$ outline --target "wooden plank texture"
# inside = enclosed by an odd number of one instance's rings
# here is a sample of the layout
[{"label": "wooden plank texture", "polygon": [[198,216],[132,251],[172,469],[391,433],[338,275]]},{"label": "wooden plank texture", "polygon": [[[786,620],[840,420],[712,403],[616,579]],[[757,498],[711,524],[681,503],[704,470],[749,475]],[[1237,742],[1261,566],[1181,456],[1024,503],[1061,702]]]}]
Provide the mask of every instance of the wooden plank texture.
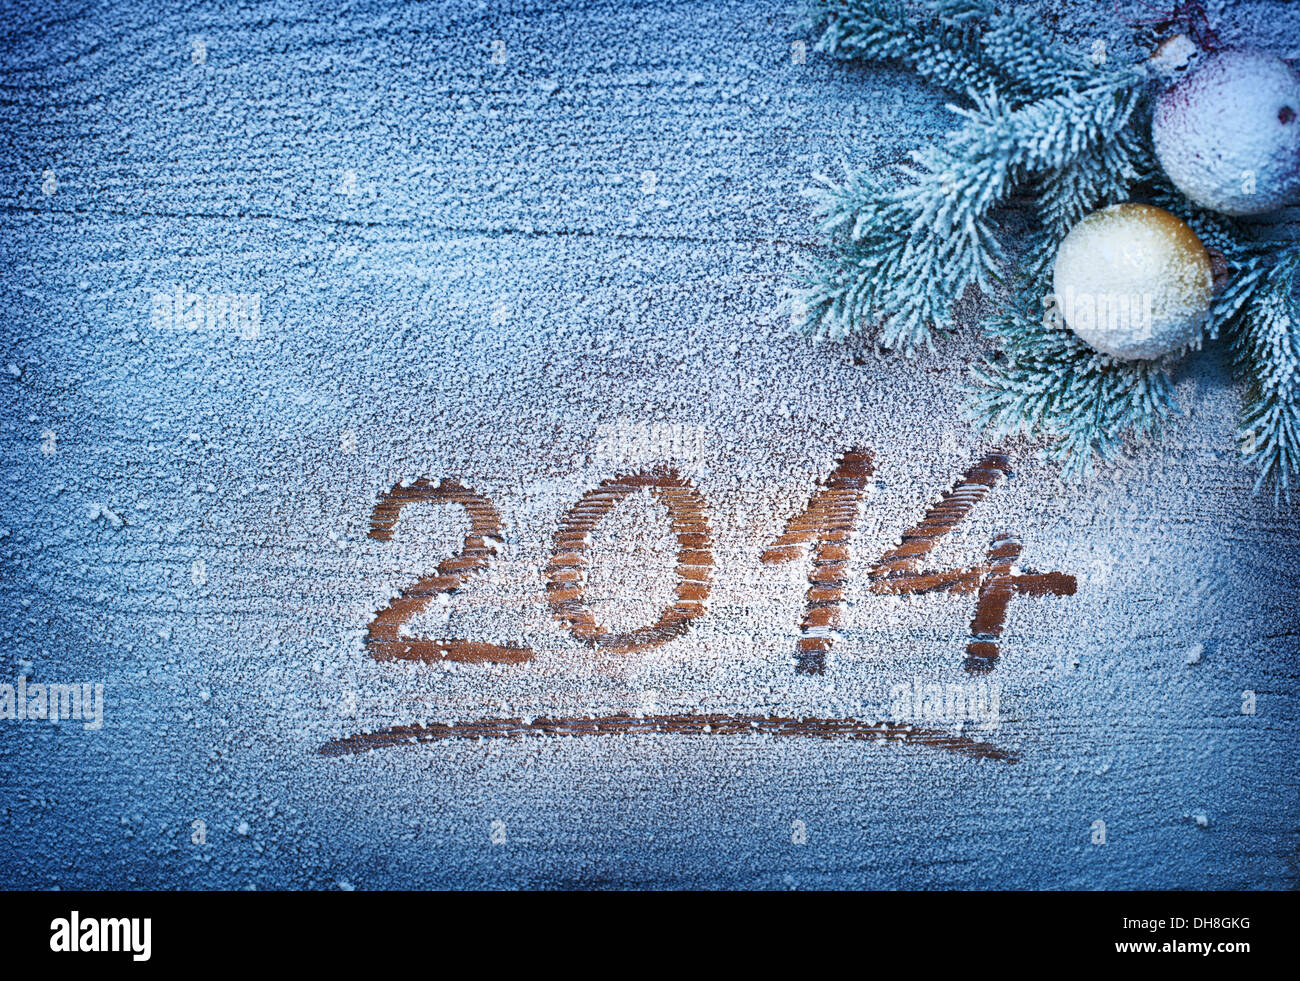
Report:
[{"label": "wooden plank texture", "polygon": [[[914,359],[796,337],[779,308],[816,236],[800,189],[844,158],[885,168],[946,129],[946,97],[899,73],[797,57],[795,15],[778,2],[554,2],[468,4],[6,6],[0,17],[0,194],[3,499],[0,521],[0,683],[103,685],[103,723],[0,720],[0,887],[238,887],[562,886],[1296,888],[1300,816],[1297,511],[1254,493],[1232,445],[1239,396],[1214,345],[1176,369],[1183,418],[1162,439],[1080,485],[1065,485],[1022,439],[994,445],[961,415],[969,368],[988,352],[973,323],[996,299],[958,298],[965,328]],[[1106,3],[1030,3],[1065,43],[1131,58],[1130,31]],[[1254,2],[1221,13],[1221,35],[1281,49],[1300,34],[1295,6]]]}]

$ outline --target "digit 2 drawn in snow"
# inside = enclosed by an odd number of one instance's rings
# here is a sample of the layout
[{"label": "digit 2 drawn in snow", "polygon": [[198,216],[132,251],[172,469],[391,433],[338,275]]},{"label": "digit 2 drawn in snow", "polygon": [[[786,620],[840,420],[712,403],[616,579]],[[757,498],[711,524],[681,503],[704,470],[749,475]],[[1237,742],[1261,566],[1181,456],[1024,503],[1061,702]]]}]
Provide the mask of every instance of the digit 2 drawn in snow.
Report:
[{"label": "digit 2 drawn in snow", "polygon": [[461,591],[470,577],[486,569],[497,544],[501,541],[502,520],[490,501],[454,480],[434,481],[423,479],[405,485],[400,483],[382,497],[372,513],[370,538],[388,541],[403,507],[416,502],[443,501],[459,504],[470,517],[471,527],[460,552],[440,562],[434,575],[423,577],[395,597],[371,622],[365,641],[370,655],[378,660],[403,660],[519,663],[533,658],[533,651],[524,647],[458,639],[429,639],[413,637],[404,628],[406,623],[439,596],[450,598]]}]

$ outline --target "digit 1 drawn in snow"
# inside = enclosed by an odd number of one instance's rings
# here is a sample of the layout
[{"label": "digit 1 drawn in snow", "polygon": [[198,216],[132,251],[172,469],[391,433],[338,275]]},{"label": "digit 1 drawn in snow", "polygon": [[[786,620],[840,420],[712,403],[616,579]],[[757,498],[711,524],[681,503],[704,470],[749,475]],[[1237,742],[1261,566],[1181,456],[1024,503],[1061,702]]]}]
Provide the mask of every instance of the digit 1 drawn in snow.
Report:
[{"label": "digit 1 drawn in snow", "polygon": [[[624,653],[657,646],[685,633],[693,620],[704,614],[714,565],[705,502],[690,480],[680,476],[676,470],[659,469],[607,479],[567,510],[554,537],[553,553],[545,571],[548,600],[555,615],[574,635],[593,646]],[[654,624],[624,633],[614,633],[598,624],[583,594],[590,532],[621,501],[638,488],[646,488],[667,508],[671,527],[678,543],[676,601],[665,609]]]},{"label": "digit 1 drawn in snow", "polygon": [[919,563],[945,535],[951,532],[1010,469],[1007,456],[993,451],[967,471],[946,495],[928,511],[922,520],[903,534],[901,545],[885,553],[869,572],[872,591],[881,594],[915,594],[935,592],[977,593],[977,601],[964,668],[972,674],[992,670],[999,654],[997,640],[1006,622],[1010,601],[1014,596],[1074,595],[1078,586],[1075,577],[1061,572],[1020,574],[1014,567],[1023,547],[1017,535],[999,534],[988,549],[985,563],[968,568],[937,571],[920,571]]},{"label": "digit 1 drawn in snow", "polygon": [[762,561],[766,564],[782,563],[798,557],[808,543],[813,542],[813,557],[798,649],[797,674],[822,674],[825,670],[826,654],[833,646],[833,630],[839,623],[845,588],[851,537],[859,506],[873,472],[873,460],[870,451],[854,447],[846,452],[821,489],[815,492],[804,510],[790,519],[782,535],[763,552]]},{"label": "digit 1 drawn in snow", "polygon": [[399,594],[372,619],[365,641],[369,653],[377,660],[399,660],[520,663],[531,659],[535,652],[525,647],[457,639],[421,639],[402,632],[405,624],[437,597],[457,595],[470,577],[488,567],[496,542],[500,541],[502,524],[500,516],[489,500],[454,480],[432,481],[421,479],[406,486],[399,484],[382,496],[373,510],[369,537],[384,541],[390,540],[402,509],[413,502],[444,501],[460,504],[469,515],[471,526],[460,552],[440,562],[434,575],[422,578]]}]

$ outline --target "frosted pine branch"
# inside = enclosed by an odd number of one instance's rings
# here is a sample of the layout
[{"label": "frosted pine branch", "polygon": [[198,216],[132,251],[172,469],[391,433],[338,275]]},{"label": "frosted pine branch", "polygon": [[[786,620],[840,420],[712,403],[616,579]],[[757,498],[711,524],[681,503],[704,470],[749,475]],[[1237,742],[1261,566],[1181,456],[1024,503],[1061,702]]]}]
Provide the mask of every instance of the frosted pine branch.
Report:
[{"label": "frosted pine branch", "polygon": [[[982,88],[997,84],[1001,77],[979,49],[977,29],[959,18],[936,16],[927,23],[909,19],[905,3],[883,0],[823,0],[811,5],[807,20],[811,26],[822,31],[815,49],[836,56],[893,64],[908,68],[931,83],[954,92],[963,92],[972,85]],[[933,5],[953,8],[958,4]]]},{"label": "frosted pine branch", "polygon": [[1066,478],[1088,475],[1096,455],[1109,460],[1120,453],[1125,439],[1153,435],[1175,411],[1172,385],[1163,370],[1149,362],[1123,362],[1098,353],[1051,317],[1043,299],[1051,292],[1044,278],[1022,291],[1016,304],[1005,314],[986,323],[986,329],[999,343],[1004,358],[975,372],[980,387],[974,392],[969,416],[999,435],[1022,433],[1050,439],[1045,455],[1061,464]]},{"label": "frosted pine branch", "polygon": [[1277,495],[1288,497],[1296,477],[1300,472],[1300,303],[1296,302],[1297,272],[1300,268],[1300,248],[1290,252],[1265,272],[1234,327],[1233,346],[1236,363],[1249,384],[1242,426],[1242,452],[1259,470],[1256,490],[1271,483]]},{"label": "frosted pine branch", "polygon": [[837,56],[889,63],[910,69],[929,82],[957,94],[969,89],[998,90],[1012,106],[1084,86],[1118,70],[1072,53],[1046,36],[1039,26],[1014,12],[998,13],[994,5],[983,0],[936,0],[923,4],[909,4],[888,0],[819,0],[811,5],[807,22],[822,32],[816,49]]},{"label": "frosted pine branch", "polygon": [[[871,323],[881,323],[880,342],[909,349],[930,342],[931,328],[950,328],[952,303],[973,283],[987,292],[999,278],[1004,253],[995,233],[992,212],[1006,203],[1016,186],[1060,171],[1085,154],[1099,157],[1074,182],[1087,196],[1104,193],[1133,170],[1131,166],[1106,179],[1096,169],[1131,154],[1128,143],[1106,152],[1141,103],[1142,91],[1134,77],[1118,76],[1106,83],[1081,91],[1054,95],[1014,109],[993,92],[970,93],[971,107],[949,106],[964,122],[942,147],[916,151],[898,183],[889,188],[850,168],[842,184],[821,176],[810,191],[822,231],[842,250],[839,258],[815,268],[804,299],[814,335],[838,338]],[[1056,206],[1068,213],[1068,204],[1062,201]]]}]

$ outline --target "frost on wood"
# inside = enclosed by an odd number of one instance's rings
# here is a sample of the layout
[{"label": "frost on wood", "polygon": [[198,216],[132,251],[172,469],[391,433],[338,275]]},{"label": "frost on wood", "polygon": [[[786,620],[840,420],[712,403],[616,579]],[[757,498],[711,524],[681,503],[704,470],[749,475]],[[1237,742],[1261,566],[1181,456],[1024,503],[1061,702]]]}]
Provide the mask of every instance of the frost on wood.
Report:
[{"label": "frost on wood", "polygon": [[[936,140],[952,114],[929,103],[899,107],[900,80],[851,78],[788,62],[788,4],[775,0],[626,4],[558,4],[340,5],[326,23],[205,7],[206,66],[185,60],[190,19],[128,1],[47,17],[37,5],[10,6],[0,144],[6,148],[1,372],[0,683],[104,682],[103,729],[0,719],[0,884],[7,888],[304,889],[602,887],[905,888],[1293,888],[1297,793],[1294,585],[1296,513],[1261,508],[1233,459],[1235,395],[1198,361],[1170,385],[1190,414],[1169,422],[1169,459],[1147,454],[1073,489],[1011,438],[1008,476],[930,553],[937,570],[980,565],[1000,533],[1020,535],[1022,568],[1076,574],[1074,597],[1012,601],[994,673],[963,691],[1001,715],[955,712],[976,595],[880,595],[869,570],[993,444],[959,417],[963,365],[979,363],[983,339],[960,332],[909,362],[834,351],[762,328],[794,260],[809,155]],[[660,466],[675,468],[705,502],[715,572],[703,613],[671,641],[629,654],[576,638],[549,606],[545,569],[568,512],[607,479]],[[592,530],[581,555],[593,617],[610,632],[645,626],[675,595],[679,545],[666,503],[627,496]],[[808,505],[846,447],[873,451],[872,488],[858,507],[824,674],[795,673],[815,554],[766,565],[761,554]],[[371,657],[366,629],[389,602],[460,552],[475,523],[453,484],[491,501],[499,519],[461,559],[480,567],[406,623],[416,637],[528,646],[527,663]],[[196,293],[264,291],[258,339],[151,328],[147,297],[181,283]],[[1041,0],[1033,13],[1060,15],[1067,49],[1087,50],[1096,4]],[[403,507],[388,539],[369,536],[376,504],[396,488],[428,498]],[[320,748],[361,732],[376,751],[325,756]],[[1248,22],[1298,29],[1291,8]],[[1105,849],[1088,843],[1096,820],[1112,829]],[[60,174],[52,197],[38,187],[44,166]],[[1244,690],[1258,691],[1258,714],[1241,714]],[[507,38],[506,62],[492,63],[492,38]],[[1182,654],[1198,642],[1208,653],[1192,668]],[[335,191],[349,169],[358,194]]]}]

